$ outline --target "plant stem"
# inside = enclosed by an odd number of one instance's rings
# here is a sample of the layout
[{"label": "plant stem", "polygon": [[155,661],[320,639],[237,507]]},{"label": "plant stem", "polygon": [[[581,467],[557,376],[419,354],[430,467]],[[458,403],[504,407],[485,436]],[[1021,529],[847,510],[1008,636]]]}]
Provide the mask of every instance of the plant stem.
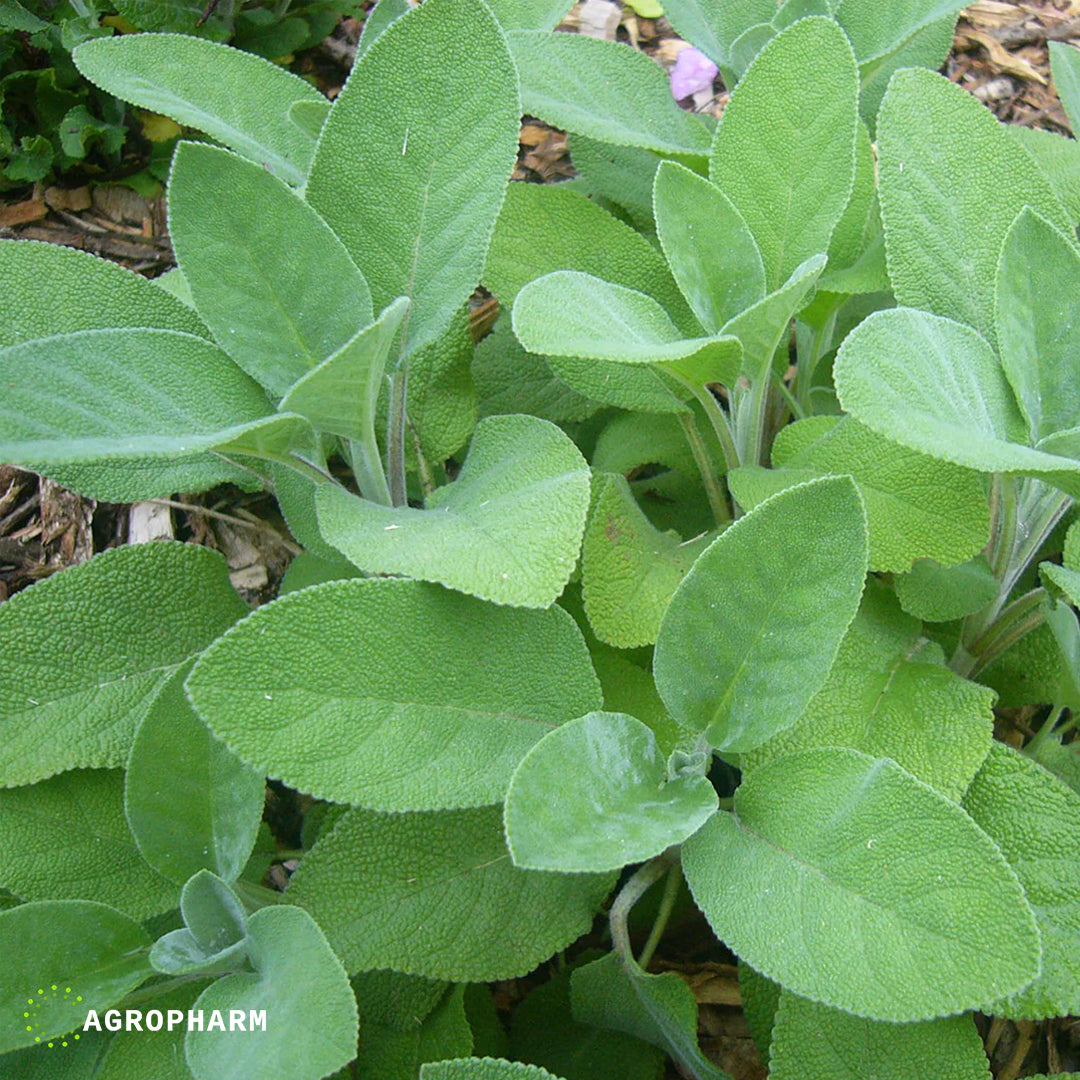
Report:
[{"label": "plant stem", "polygon": [[744,465],[761,465],[765,427],[765,420],[771,369],[763,378],[755,379],[748,389],[738,392],[734,414],[735,418],[735,442],[740,463]]},{"label": "plant stem", "polygon": [[731,514],[722,490],[717,480],[716,469],[703,438],[698,430],[692,413],[679,413],[678,417],[699,470],[714,518],[719,527],[731,520]]},{"label": "plant stem", "polygon": [[774,376],[774,385],[783,397],[789,408],[793,417],[797,420],[804,419],[806,415],[804,408],[789,388],[779,376]]},{"label": "plant stem", "polygon": [[647,968],[663,935],[677,899],[682,876],[681,865],[678,861],[673,861],[668,871],[657,917],[644,947],[638,959],[638,963],[643,970]]},{"label": "plant stem", "polygon": [[967,678],[973,678],[1028,633],[1038,627],[1044,621],[1041,606],[1047,592],[1041,587],[1030,591],[1008,605],[982,635],[969,645],[959,647],[951,665],[954,671]]},{"label": "plant stem", "polygon": [[373,428],[366,429],[362,440],[349,440],[348,447],[350,462],[362,495],[366,499],[387,506],[391,505],[390,493]]},{"label": "plant stem", "polygon": [[406,407],[408,365],[406,361],[392,374],[390,388],[387,445],[387,467],[389,486],[390,504],[396,507],[407,505],[405,452]]},{"label": "plant stem", "polygon": [[813,374],[824,352],[825,346],[831,340],[835,330],[836,319],[840,304],[820,326],[796,321],[796,363],[797,373],[795,382],[797,399],[804,415],[811,415],[810,398]]},{"label": "plant stem", "polygon": [[636,965],[631,946],[627,921],[631,909],[650,887],[666,873],[676,856],[669,850],[644,864],[627,880],[613,902],[609,915],[610,927],[614,946],[625,962],[629,965]]},{"label": "plant stem", "polygon": [[1058,723],[1066,706],[1055,703],[1050,713],[1040,728],[1023,749],[1024,753],[1030,755],[1048,738]]},{"label": "plant stem", "polygon": [[698,386],[688,381],[679,379],[687,387],[702,406],[711,424],[723,451],[726,470],[735,469],[740,463],[728,418],[719,402],[707,386]]}]

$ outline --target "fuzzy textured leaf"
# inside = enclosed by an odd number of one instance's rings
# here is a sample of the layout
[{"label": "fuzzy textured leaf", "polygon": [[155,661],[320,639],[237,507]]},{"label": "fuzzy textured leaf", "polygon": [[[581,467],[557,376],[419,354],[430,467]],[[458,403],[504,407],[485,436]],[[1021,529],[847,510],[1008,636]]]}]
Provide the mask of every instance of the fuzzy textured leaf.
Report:
[{"label": "fuzzy textured leaf", "polygon": [[501,807],[434,813],[380,814],[354,809],[341,819],[328,837],[322,838],[293,875],[286,898],[308,910],[325,930],[333,947],[350,971],[383,968],[456,981],[491,981],[523,975],[585,932],[616,878],[613,874],[560,874],[514,868],[503,837]]},{"label": "fuzzy textured leaf", "polygon": [[[222,348],[245,371],[280,398],[291,385],[342,347],[359,329],[372,321],[372,307],[367,282],[330,228],[308,204],[266,170],[227,151],[202,144],[182,143],[174,156],[169,186],[169,227],[180,267],[190,288],[194,304]],[[288,245],[288,258],[282,258],[282,242]]]},{"label": "fuzzy textured leaf", "polygon": [[[135,920],[104,904],[90,901],[41,901],[0,912],[0,948],[6,958],[0,981],[0,1053],[35,1044],[36,1040],[82,1027],[90,1009],[101,1010],[112,1005],[153,974],[146,960],[151,938]],[[30,1032],[24,1014],[39,990],[54,985],[64,988],[55,999],[51,994],[35,1007]]]},{"label": "fuzzy textured leaf", "polygon": [[1080,825],[1080,795],[1041,766],[1004,744],[995,743],[964,798],[963,807],[997,844],[1022,883],[1037,920],[1043,943],[1043,969],[1033,983],[1007,999],[987,1005],[993,1015],[1019,1019],[1040,1019],[1071,1014],[1080,1010],[1080,869],[1073,854]]},{"label": "fuzzy textured leaf", "polygon": [[190,308],[143,277],[106,259],[56,244],[22,240],[0,240],[0,286],[4,298],[5,317],[0,326],[0,347],[76,331],[114,327],[145,327],[174,330],[209,338],[208,330]]},{"label": "fuzzy textured leaf", "polygon": [[[989,515],[982,476],[977,473],[910,450],[891,442],[849,418],[818,416],[784,427],[772,446],[773,472],[740,469],[729,478],[733,490],[743,507],[750,508],[774,492],[811,477],[832,474],[849,474],[854,478],[865,503],[870,539],[870,570],[900,572],[908,570],[916,559],[934,559],[948,566],[970,558],[985,545],[989,530]],[[784,473],[790,470],[790,479],[785,483]]]},{"label": "fuzzy textured leaf", "polygon": [[335,485],[323,485],[316,497],[320,529],[325,539],[360,568],[371,573],[396,573],[438,583],[496,603],[545,608],[558,597],[575,567],[589,502],[589,468],[573,443],[554,425],[532,416],[489,417],[478,425],[465,463],[456,481],[432,492],[424,509],[385,506],[359,498]]},{"label": "fuzzy textured leaf", "polygon": [[954,801],[960,800],[991,747],[994,693],[987,688],[961,678],[942,664],[937,648],[922,640],[919,622],[898,610],[894,599],[882,587],[867,590],[862,607],[845,636],[830,674],[797,723],[741,758],[741,768],[748,773],[782,754],[832,746],[849,747],[877,757],[890,757],[918,778]]},{"label": "fuzzy textured leaf", "polygon": [[203,547],[171,543],[123,546],[33,585],[0,606],[0,647],[7,658],[0,709],[0,784],[26,784],[72,768],[124,765],[134,732],[165,685],[178,669],[232,625],[247,609],[231,587],[224,559]]},{"label": "fuzzy textured leaf", "polygon": [[184,696],[183,685],[187,672],[181,669],[159,695],[137,730],[127,765],[124,800],[127,819],[144,859],[166,878],[181,885],[199,870],[208,869],[230,882],[240,876],[251,853],[262,815],[265,792],[264,777],[241,762],[196,716]]},{"label": "fuzzy textured leaf", "polygon": [[503,33],[485,5],[478,0],[431,0],[392,23],[357,62],[322,131],[305,195],[340,237],[368,281],[377,311],[399,296],[409,297],[412,308],[402,335],[403,354],[438,338],[477,284],[516,153],[520,113],[516,74]]},{"label": "fuzzy textured leaf", "polygon": [[1041,953],[1037,926],[1020,883],[994,843],[959,806],[925,786],[892,761],[836,748],[781,756],[745,780],[735,796],[735,814],[718,814],[683,847],[683,865],[690,888],[718,936],[753,967],[798,994],[864,1018],[901,1022],[931,1019],[981,1006],[1025,986],[1039,973]]},{"label": "fuzzy textured leaf", "polygon": [[1080,462],[1028,447],[1026,425],[998,359],[990,345],[969,327],[949,319],[908,308],[898,308],[869,315],[845,340],[834,363],[834,379],[841,406],[865,426],[911,449],[982,472],[1016,473],[1041,478],[1069,493],[1080,495]]},{"label": "fuzzy textured leaf", "polygon": [[867,538],[861,500],[851,479],[845,477],[811,481],[774,496],[726,530],[699,558],[674,594],[660,628],[655,655],[656,686],[673,716],[685,726],[704,733],[715,748],[745,752],[797,721],[812,696],[824,682],[845,633],[857,610],[867,567]]},{"label": "fuzzy textured leaf", "polygon": [[177,491],[203,490],[225,480],[251,481],[241,470],[205,452],[272,415],[263,389],[238,368],[226,354],[200,337],[168,330],[106,329],[86,331],[15,345],[0,351],[0,368],[19,371],[18,383],[9,384],[0,411],[0,459],[38,469],[64,482],[65,468],[76,466],[77,490],[98,499],[125,501],[169,495]]},{"label": "fuzzy textured leaf", "polygon": [[123,813],[124,780],[119,770],[77,770],[25,787],[0,789],[0,828],[11,846],[0,872],[0,883],[25,900],[97,900],[137,919],[144,919],[177,906],[180,887],[160,875],[143,859]]},{"label": "fuzzy textured leaf", "polygon": [[665,71],[647,55],[621,44],[577,34],[553,34],[542,31],[512,31],[507,36],[521,76],[523,111],[562,129],[618,145],[643,148],[666,154],[707,155],[710,142],[709,130],[699,118],[681,110],[673,98]]},{"label": "fuzzy textured leaf", "polygon": [[[261,1080],[276,1070],[296,1080],[318,1080],[352,1060],[356,1054],[358,1021],[356,1001],[341,962],[332,951],[322,931],[305,911],[283,905],[261,908],[247,920],[247,945],[255,973],[237,972],[214,982],[200,996],[193,1008],[208,1014],[218,1009],[224,1015],[237,1008],[246,1019],[254,1012],[265,1012],[267,1028],[257,1037],[226,1031],[188,1029],[185,1039],[185,1058],[196,1080],[219,1080],[223,1075],[238,1080]],[[312,1022],[312,1010],[317,1008],[317,1023]]]},{"label": "fuzzy textured leaf", "polygon": [[732,318],[762,299],[765,294],[765,273],[760,251],[744,219],[729,198],[714,184],[676,162],[664,161],[656,172],[653,199],[657,231],[663,250],[682,291],[703,326],[708,332],[717,333]]},{"label": "fuzzy textured leaf", "polygon": [[600,691],[579,631],[565,611],[500,608],[420,582],[358,579],[329,583],[289,595],[256,611],[205,653],[186,683],[189,696],[202,719],[246,762],[300,790],[328,800],[390,810],[431,809],[501,802],[511,773],[528,749],[554,726],[600,707]]},{"label": "fuzzy textured leaf", "polygon": [[[732,94],[713,142],[709,176],[740,212],[762,252],[766,289],[776,289],[808,256],[827,251],[831,234],[848,204],[854,178],[857,124],[858,76],[851,46],[841,29],[829,19],[814,17],[800,20],[774,38],[756,58]],[[812,68],[815,73],[815,94],[806,94],[805,72]]]},{"label": "fuzzy textured leaf", "polygon": [[706,535],[684,542],[678,534],[655,529],[638,505],[624,477],[597,473],[594,480],[594,502],[582,545],[581,568],[585,609],[592,629],[600,640],[623,649],[654,643],[672,594],[713,537]]},{"label": "fuzzy textured leaf", "polygon": [[1002,366],[1028,422],[1032,442],[1080,423],[1080,391],[1076,377],[1076,359],[1080,352],[1080,310],[1077,305],[1080,288],[1080,251],[1063,233],[1028,208],[1019,215],[1006,236],[997,271],[995,302],[995,324]]},{"label": "fuzzy textured leaf", "polygon": [[808,1000],[785,990],[781,993],[770,1056],[770,1078],[776,1080],[898,1080],[932,1076],[937,1080],[990,1080],[989,1062],[972,1016],[959,1016],[899,1025],[856,1017]]},{"label": "fuzzy textured leaf", "polygon": [[[563,725],[539,741],[518,765],[506,795],[505,818],[507,841],[515,865],[527,869],[578,872],[613,870],[651,858],[693,834],[718,809],[716,791],[704,775],[670,776],[652,731],[642,722],[625,714],[594,712]],[[561,791],[560,799],[552,800],[552,791]]]},{"label": "fuzzy textured leaf", "polygon": [[994,330],[994,289],[999,250],[1011,225],[1025,205],[1031,205],[1063,231],[1071,227],[1066,213],[1034,161],[984,106],[963,89],[938,74],[922,69],[908,69],[894,75],[879,113],[879,188],[890,279],[897,301],[966,323],[991,341]]},{"label": "fuzzy textured leaf", "polygon": [[93,83],[124,101],[169,117],[183,125],[199,129],[292,185],[303,184],[316,143],[306,131],[289,117],[290,108],[298,101],[324,102],[323,96],[312,85],[281,67],[250,53],[186,35],[127,34],[84,41],[71,55],[82,74]]}]

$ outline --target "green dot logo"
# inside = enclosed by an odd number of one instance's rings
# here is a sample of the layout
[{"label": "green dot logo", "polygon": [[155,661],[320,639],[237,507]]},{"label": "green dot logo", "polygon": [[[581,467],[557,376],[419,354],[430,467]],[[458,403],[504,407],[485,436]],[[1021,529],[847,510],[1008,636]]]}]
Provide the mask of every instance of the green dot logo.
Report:
[{"label": "green dot logo", "polygon": [[45,1043],[49,1048],[68,1047],[71,1043],[80,1039],[80,1034],[73,1029],[61,1035],[53,1035],[47,1038],[42,1035],[48,1023],[47,1017],[50,1007],[63,1002],[72,1003],[82,1003],[82,995],[75,994],[71,987],[52,984],[46,987],[39,987],[26,1000],[26,1007],[23,1012],[25,1030],[32,1035],[35,1044]]}]

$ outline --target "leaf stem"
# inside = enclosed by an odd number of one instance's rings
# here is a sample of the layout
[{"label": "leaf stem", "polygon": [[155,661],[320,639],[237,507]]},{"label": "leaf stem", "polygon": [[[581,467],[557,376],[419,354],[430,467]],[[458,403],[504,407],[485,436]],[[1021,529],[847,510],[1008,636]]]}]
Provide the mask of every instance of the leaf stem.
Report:
[{"label": "leaf stem", "polygon": [[678,896],[682,875],[680,862],[676,860],[671,863],[666,879],[657,917],[647,940],[638,959],[638,963],[643,970],[647,969],[666,928]]},{"label": "leaf stem", "polygon": [[625,883],[615,899],[609,913],[609,919],[613,943],[623,960],[631,966],[636,965],[631,946],[627,921],[631,909],[650,887],[663,877],[676,857],[672,848],[639,867]]},{"label": "leaf stem", "polygon": [[365,499],[387,506],[391,505],[390,491],[388,486],[373,427],[366,425],[362,439],[348,441],[348,449],[350,462],[361,493]]},{"label": "leaf stem", "polygon": [[[1024,754],[1032,755],[1041,744],[1048,739],[1061,718],[1065,709],[1064,705],[1055,703],[1050,713],[1039,729],[1023,749]],[[1075,716],[1070,722],[1069,728],[1075,723]],[[1062,731],[1069,730],[1065,726]]]},{"label": "leaf stem", "polygon": [[755,379],[748,389],[740,392],[735,412],[735,441],[740,463],[744,465],[761,465],[765,428],[765,420],[771,372],[763,378]]},{"label": "leaf stem", "polygon": [[679,413],[678,417],[699,470],[715,521],[719,527],[731,520],[731,513],[723,492],[717,480],[716,469],[704,440],[699,432],[692,413]]},{"label": "leaf stem", "polygon": [[1041,605],[1046,596],[1046,590],[1040,587],[1032,590],[1017,599],[1003,609],[998,617],[981,636],[969,645],[959,647],[951,665],[957,673],[968,678],[974,678],[994,660],[1044,621]]},{"label": "leaf stem", "polygon": [[407,505],[405,450],[406,407],[408,366],[407,360],[392,374],[390,388],[387,445],[387,463],[390,503],[396,507]]},{"label": "leaf stem", "polygon": [[675,376],[693,395],[702,406],[711,424],[723,451],[726,469],[730,470],[739,466],[740,462],[728,418],[719,402],[707,386],[700,386]]}]

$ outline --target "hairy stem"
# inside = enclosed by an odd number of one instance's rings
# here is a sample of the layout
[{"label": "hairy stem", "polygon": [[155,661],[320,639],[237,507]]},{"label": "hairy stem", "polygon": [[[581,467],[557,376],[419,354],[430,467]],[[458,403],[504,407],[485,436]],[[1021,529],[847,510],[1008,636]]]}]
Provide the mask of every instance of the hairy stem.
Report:
[{"label": "hairy stem", "polygon": [[392,374],[390,389],[387,446],[387,466],[390,501],[394,507],[407,505],[405,451],[407,376],[407,361]]},{"label": "hairy stem", "polygon": [[692,413],[680,413],[678,415],[696,464],[699,470],[714,518],[718,526],[730,521],[731,513],[717,478],[717,470],[703,438],[698,430]]},{"label": "hairy stem", "polygon": [[663,935],[677,899],[682,876],[681,865],[678,861],[673,861],[668,871],[657,917],[647,940],[638,959],[638,963],[643,970],[647,968]]},{"label": "hairy stem", "polygon": [[613,942],[616,949],[627,964],[632,965],[637,964],[632,952],[627,921],[631,909],[650,887],[663,877],[676,857],[670,848],[669,850],[642,865],[625,883],[613,902],[609,915],[609,919]]}]

